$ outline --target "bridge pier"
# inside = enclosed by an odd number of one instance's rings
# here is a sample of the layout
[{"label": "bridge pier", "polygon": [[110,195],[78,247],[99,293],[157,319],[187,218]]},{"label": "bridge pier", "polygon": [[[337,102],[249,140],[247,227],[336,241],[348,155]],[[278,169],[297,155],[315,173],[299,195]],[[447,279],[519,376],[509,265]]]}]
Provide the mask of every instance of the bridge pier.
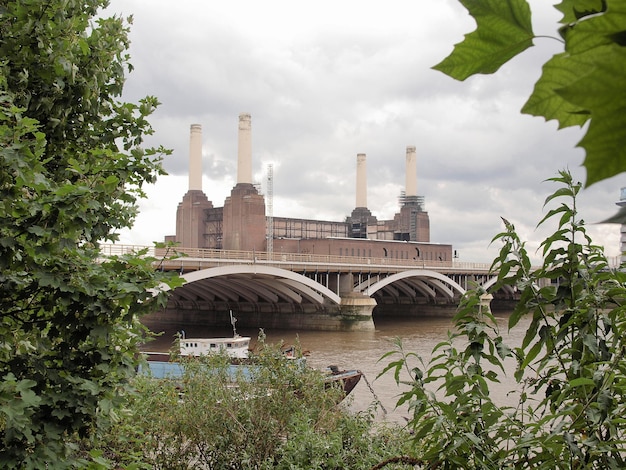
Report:
[{"label": "bridge pier", "polygon": [[359,293],[352,292],[342,295],[338,318],[343,330],[356,331],[370,331],[375,329],[372,313],[377,304],[376,300],[372,298]]},{"label": "bridge pier", "polygon": [[332,288],[339,293],[341,300],[337,314],[331,314],[332,319],[339,322],[339,329],[349,331],[368,331],[375,330],[372,313],[377,304],[376,300],[363,294],[354,291],[354,276],[352,272],[347,273],[341,273]]}]

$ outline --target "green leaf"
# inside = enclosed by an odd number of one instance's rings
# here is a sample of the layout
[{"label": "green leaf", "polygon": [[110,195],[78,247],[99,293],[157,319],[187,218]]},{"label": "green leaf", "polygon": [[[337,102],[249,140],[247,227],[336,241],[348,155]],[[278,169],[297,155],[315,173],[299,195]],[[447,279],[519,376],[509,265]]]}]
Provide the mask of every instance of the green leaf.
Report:
[{"label": "green leaf", "polygon": [[569,386],[572,387],[578,387],[588,385],[594,386],[595,382],[591,379],[586,377],[580,377],[569,381]]},{"label": "green leaf", "polygon": [[522,364],[520,365],[520,369],[526,369],[532,362],[537,356],[541,350],[543,343],[542,341],[538,341],[532,346],[524,358]]},{"label": "green leaf", "polygon": [[605,7],[607,10],[600,14],[597,12],[589,12],[594,16],[583,17],[582,21],[578,21],[574,26],[568,29],[565,35],[566,43],[566,51],[573,56],[595,51],[598,47],[614,44],[624,46],[623,36],[626,19],[626,7],[622,0],[605,0]]},{"label": "green leaf", "polygon": [[46,231],[43,227],[37,226],[36,225],[29,227],[27,230],[28,232],[33,234],[39,237],[41,237],[45,235]]},{"label": "green leaf", "polygon": [[605,4],[603,0],[564,0],[559,4],[554,7],[563,13],[563,17],[560,23],[566,23],[564,24],[572,23],[586,16],[598,13],[605,10]]},{"label": "green leaf", "polygon": [[537,225],[537,227],[541,226],[545,221],[560,213],[564,213],[564,215],[570,215],[571,213],[570,209],[567,206],[563,205],[559,207],[559,208],[551,210],[547,213]]},{"label": "green leaf", "polygon": [[464,41],[456,45],[452,53],[433,68],[442,72],[458,80],[464,80],[470,76],[478,73],[487,74],[494,73],[509,60],[533,45],[532,41],[534,36],[532,28],[530,8],[525,0],[460,0],[477,23],[477,29],[473,32],[466,35]]},{"label": "green leaf", "polygon": [[583,164],[587,171],[586,186],[613,176],[626,170],[626,52],[623,47],[616,45],[598,47],[593,53],[593,62],[591,71],[575,82],[558,91],[564,98],[588,108],[591,113],[591,121],[586,134],[578,145],[586,150],[586,156]]},{"label": "green leaf", "polygon": [[556,92],[580,78],[581,66],[586,67],[582,64],[574,60],[567,54],[563,53],[554,56],[543,65],[541,78],[537,81],[531,95],[522,108],[522,113],[543,117],[548,121],[553,119],[559,122],[559,128],[574,126],[582,126],[589,118],[589,112],[585,109],[570,102]]},{"label": "green leaf", "polygon": [[501,338],[497,338],[499,339],[496,342],[496,349],[499,356],[499,357],[503,359],[508,357],[511,356],[512,352],[511,348],[509,346],[502,342]]},{"label": "green leaf", "polygon": [[[456,395],[462,391],[465,388],[466,384],[465,378],[462,376],[453,376],[446,379],[445,388],[446,392],[445,395],[447,396]],[[444,388],[444,385],[441,386]]]}]

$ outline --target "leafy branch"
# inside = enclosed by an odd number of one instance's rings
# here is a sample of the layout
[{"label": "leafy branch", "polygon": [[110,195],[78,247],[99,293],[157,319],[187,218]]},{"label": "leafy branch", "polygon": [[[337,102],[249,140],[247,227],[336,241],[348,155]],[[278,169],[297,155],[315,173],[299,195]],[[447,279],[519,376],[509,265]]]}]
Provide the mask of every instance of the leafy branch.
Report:
[{"label": "leafy branch", "polygon": [[[587,172],[586,187],[626,170],[626,48],[626,4],[620,0],[564,0],[555,7],[563,14],[557,31],[563,41],[563,51],[555,55],[544,64],[542,73],[527,101],[522,108],[523,113],[557,121],[560,128],[588,125],[585,135],[578,144],[587,153],[583,164]],[[532,17],[530,6],[526,0],[459,0],[476,22],[476,30],[466,35],[463,41],[455,46],[453,52],[433,68],[459,80],[464,80],[475,74],[488,74],[496,72],[501,66],[533,45],[533,40],[539,37],[534,34],[531,21]]]},{"label": "leafy branch", "polygon": [[[593,244],[578,216],[576,200],[581,187],[566,170],[548,181],[559,184],[559,188],[546,198],[546,207],[563,200],[540,221],[539,225],[556,221],[555,231],[540,244],[545,259],[540,267],[532,269],[524,246],[511,223],[503,219],[506,230],[495,236],[493,241],[503,241],[503,246],[492,266],[498,277],[493,292],[508,285],[518,290],[520,298],[509,320],[509,328],[518,327],[523,317],[528,322],[521,345],[513,349],[503,344],[492,314],[483,310],[480,287],[468,294],[461,304],[450,339],[436,346],[422,379],[414,381],[397,403],[407,403],[414,414],[408,425],[414,431],[417,456],[429,462],[428,469],[438,465],[444,468],[623,468],[626,463],[622,450],[626,429],[623,417],[626,407],[622,399],[626,393],[626,319],[623,302],[626,297],[626,273],[610,270],[601,248]],[[518,361],[513,376],[516,384],[508,395],[518,401],[514,407],[501,407],[490,398],[488,384],[501,381],[507,373],[501,360],[512,356]],[[400,349],[401,359],[391,363],[384,371],[411,370],[405,363],[413,357]],[[464,352],[457,352],[452,339],[466,345]],[[436,392],[427,390],[432,385],[438,385]]]}]

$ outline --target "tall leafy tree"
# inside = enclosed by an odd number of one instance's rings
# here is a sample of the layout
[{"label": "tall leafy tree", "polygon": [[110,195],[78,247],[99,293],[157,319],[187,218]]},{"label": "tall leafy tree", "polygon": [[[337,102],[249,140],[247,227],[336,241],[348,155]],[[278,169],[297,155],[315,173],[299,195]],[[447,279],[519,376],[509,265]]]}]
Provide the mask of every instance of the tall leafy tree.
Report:
[{"label": "tall leafy tree", "polygon": [[[626,171],[626,3],[621,0],[562,0],[556,7],[563,15],[554,39],[562,42],[563,50],[547,61],[531,95],[522,109],[524,113],[557,121],[560,128],[588,124],[585,135],[578,145],[586,151],[584,163],[587,174],[586,186]],[[477,23],[476,30],[466,35],[463,41],[455,46],[454,51],[434,68],[458,80],[464,80],[474,74],[495,72],[508,61],[533,45],[536,38],[532,28],[530,6],[526,0],[460,0]]]},{"label": "tall leafy tree", "polygon": [[167,150],[142,148],[143,137],[153,131],[146,119],[159,103],[153,96],[134,104],[121,101],[125,72],[133,69],[128,62],[128,23],[120,17],[97,18],[97,12],[108,4],[107,0],[14,0],[0,3],[0,467],[5,468],[51,468],[72,466],[76,440],[91,437],[106,429],[125,393],[135,369],[142,330],[137,318],[162,304],[165,298],[148,291],[170,278],[155,271],[150,258],[143,253],[101,259],[99,243],[116,240],[116,231],[132,225],[144,183],[151,183],[162,173],[161,158]]}]

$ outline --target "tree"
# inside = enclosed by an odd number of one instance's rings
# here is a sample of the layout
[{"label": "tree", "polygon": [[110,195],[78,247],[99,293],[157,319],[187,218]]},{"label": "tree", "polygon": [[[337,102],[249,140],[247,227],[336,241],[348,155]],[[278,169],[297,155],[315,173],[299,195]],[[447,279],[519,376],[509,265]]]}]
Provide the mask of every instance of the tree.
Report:
[{"label": "tree", "polygon": [[[533,92],[522,109],[523,113],[558,120],[559,128],[588,125],[585,135],[578,145],[587,152],[584,164],[587,174],[586,187],[626,170],[626,47],[626,4],[620,0],[563,0],[556,7],[563,15],[556,39],[563,43],[563,52],[556,54],[544,64],[542,74],[536,84]],[[532,28],[530,7],[526,0],[460,0],[478,24],[476,30],[466,35],[464,40],[455,46],[453,52],[433,68],[459,80],[464,80],[474,74],[496,72],[503,64],[532,46],[536,37]]]},{"label": "tree", "polygon": [[126,70],[133,70],[128,61],[128,25],[122,18],[95,18],[99,8],[108,5],[106,0],[52,0],[45,2],[14,0],[0,5],[0,332],[0,461],[3,468],[48,468],[71,466],[75,440],[98,435],[114,419],[138,360],[136,352],[143,331],[137,318],[164,303],[164,294],[154,295],[147,290],[174,279],[155,271],[150,258],[143,253],[100,259],[99,243],[115,240],[118,229],[131,226],[137,211],[136,202],[143,195],[142,186],[162,174],[161,159],[167,150],[142,148],[143,137],[153,131],[146,119],[159,103],[151,96],[135,104],[120,101]]}]

